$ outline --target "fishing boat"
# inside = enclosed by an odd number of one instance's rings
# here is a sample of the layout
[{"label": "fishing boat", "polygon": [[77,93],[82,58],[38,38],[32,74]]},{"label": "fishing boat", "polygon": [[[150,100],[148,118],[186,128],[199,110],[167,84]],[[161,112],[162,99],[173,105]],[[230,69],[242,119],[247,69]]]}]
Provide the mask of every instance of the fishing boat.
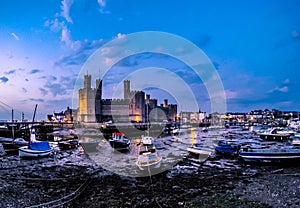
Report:
[{"label": "fishing boat", "polygon": [[113,132],[111,138],[110,136],[109,142],[112,148],[120,150],[125,149],[129,149],[130,147],[130,141],[129,139],[125,137],[125,134],[118,132]]},{"label": "fishing boat", "polygon": [[[32,127],[31,129],[30,136],[30,141],[29,141],[27,146],[23,146],[18,149],[18,151],[19,157],[24,158],[35,158],[48,156],[53,152],[53,148],[50,145],[48,141],[36,141],[36,137],[35,132]],[[32,121],[34,121],[36,113],[37,105],[37,103],[34,110],[33,118]]]},{"label": "fishing boat", "polygon": [[229,155],[233,156],[238,154],[240,149],[240,145],[230,144],[223,141],[219,141],[217,146],[215,148],[216,153],[224,155]]},{"label": "fishing boat", "polygon": [[137,159],[136,164],[140,170],[148,170],[160,168],[162,159],[158,152],[154,146],[144,146],[142,145],[139,150],[139,154]]},{"label": "fishing boat", "polygon": [[291,149],[244,149],[240,151],[239,156],[241,159],[247,162],[288,162],[300,159],[300,149],[295,149],[289,148]]},{"label": "fishing boat", "polygon": [[278,131],[277,128],[272,128],[272,129],[262,132],[257,135],[259,135],[261,139],[266,140],[285,141],[286,141],[290,139],[291,134],[287,133],[283,133]]},{"label": "fishing boat", "polygon": [[29,142],[28,146],[24,146],[19,148],[19,157],[26,158],[33,158],[49,156],[53,151],[53,148],[50,146],[48,141],[43,141],[37,142],[37,141],[35,142]]}]

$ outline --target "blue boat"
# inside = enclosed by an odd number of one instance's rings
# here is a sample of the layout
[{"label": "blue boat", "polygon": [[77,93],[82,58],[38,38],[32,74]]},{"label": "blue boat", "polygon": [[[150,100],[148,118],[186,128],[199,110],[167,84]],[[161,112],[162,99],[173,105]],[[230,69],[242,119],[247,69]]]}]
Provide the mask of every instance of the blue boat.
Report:
[{"label": "blue boat", "polygon": [[240,149],[240,145],[229,144],[225,142],[221,141],[219,141],[218,146],[215,147],[215,149],[216,153],[224,155],[229,155],[233,156],[238,154]]},{"label": "blue boat", "polygon": [[53,150],[53,149],[49,144],[49,142],[45,141],[43,142],[29,142],[28,146],[24,146],[19,148],[19,157],[34,158],[47,156],[51,154]]},{"label": "blue boat", "polygon": [[239,153],[239,157],[243,160],[247,162],[289,162],[297,160],[300,160],[300,149],[290,148],[292,149],[244,149]]}]

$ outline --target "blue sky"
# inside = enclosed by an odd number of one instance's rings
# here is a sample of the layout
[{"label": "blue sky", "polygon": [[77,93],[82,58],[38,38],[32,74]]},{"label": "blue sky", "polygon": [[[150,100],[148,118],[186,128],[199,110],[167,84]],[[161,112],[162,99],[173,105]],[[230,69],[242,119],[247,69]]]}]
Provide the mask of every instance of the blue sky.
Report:
[{"label": "blue sky", "polygon": [[[190,0],[185,1],[167,0],[154,0],[150,1],[136,0],[123,1],[119,0],[50,0],[35,1],[31,0],[18,1],[13,0],[1,0],[0,8],[0,100],[15,109],[15,117],[20,118],[20,113],[24,112],[26,118],[31,118],[36,102],[38,106],[37,117],[44,120],[47,114],[63,110],[68,106],[72,106],[72,96],[75,82],[83,64],[95,51],[106,43],[114,39],[124,37],[129,34],[144,31],[159,31],[171,33],[182,37],[190,41],[203,50],[216,68],[222,81],[226,94],[228,111],[241,111],[245,112],[255,109],[261,109],[300,110],[300,76],[298,72],[300,64],[300,2],[296,0],[276,1],[277,0],[253,1],[213,1]],[[200,104],[202,110],[210,112],[209,97],[203,84],[197,82],[193,76],[189,77],[188,68],[175,61],[171,61],[170,70],[176,71],[183,76],[187,77],[186,82],[190,82]],[[167,66],[170,60],[154,56],[150,58],[146,55],[128,59],[115,66],[116,74],[127,73],[134,68],[156,65]],[[0,119],[10,118],[10,107],[0,105]],[[113,82],[107,79],[104,86],[105,96],[109,97]],[[160,98],[159,92],[150,96]]]}]

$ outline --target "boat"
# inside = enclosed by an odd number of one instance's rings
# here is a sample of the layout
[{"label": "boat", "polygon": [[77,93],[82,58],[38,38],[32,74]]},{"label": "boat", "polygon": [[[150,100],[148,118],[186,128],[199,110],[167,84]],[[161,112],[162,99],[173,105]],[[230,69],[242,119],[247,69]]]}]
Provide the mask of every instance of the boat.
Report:
[{"label": "boat", "polygon": [[125,149],[129,149],[130,147],[130,141],[129,139],[125,137],[125,134],[118,132],[113,132],[111,138],[110,136],[109,142],[112,148],[120,150]]},{"label": "boat", "polygon": [[292,141],[292,144],[295,145],[300,145],[300,137],[297,137],[295,136]]},{"label": "boat", "polygon": [[269,130],[267,130],[258,134],[261,139],[266,140],[271,140],[282,141],[286,141],[290,139],[291,134],[282,133],[279,131],[277,131],[277,128],[273,128]]},{"label": "boat", "polygon": [[19,148],[23,146],[28,146],[28,141],[26,141],[22,138],[17,138],[11,141],[2,143],[3,147],[5,151],[5,152],[10,153],[17,153]]},{"label": "boat", "polygon": [[217,146],[215,148],[216,153],[224,155],[232,155],[230,156],[238,155],[240,149],[240,145],[230,144],[223,141],[219,141]]},{"label": "boat", "polygon": [[296,160],[300,159],[300,149],[295,149],[291,148],[289,149],[244,149],[240,151],[239,156],[241,159],[247,162],[287,162]]},{"label": "boat", "polygon": [[141,140],[141,143],[144,145],[153,145],[154,139],[153,137],[149,136],[143,136]]},{"label": "boat", "polygon": [[79,142],[75,140],[70,140],[72,141],[64,141],[58,142],[58,147],[59,145],[60,150],[65,150],[74,149],[78,147],[79,146]]},{"label": "boat", "polygon": [[0,137],[0,143],[8,143],[13,142],[14,139],[10,137]]},{"label": "boat", "polygon": [[48,141],[37,141],[35,142],[29,142],[28,146],[24,146],[19,148],[19,157],[26,158],[33,158],[49,156],[53,151],[53,148],[50,146]]},{"label": "boat", "polygon": [[140,148],[138,157],[136,163],[136,164],[140,170],[148,170],[160,168],[161,164],[162,158],[159,154],[155,147],[156,146],[143,146],[143,144]]},{"label": "boat", "polygon": [[192,154],[195,155],[205,155],[210,156],[212,153],[212,149],[199,146],[198,146],[195,144],[187,148],[187,151]]},{"label": "boat", "polygon": [[[24,158],[35,158],[48,156],[53,152],[53,148],[50,145],[48,141],[37,141],[35,140],[36,138],[35,132],[32,127],[30,135],[30,139],[27,146],[23,146],[18,149],[18,151],[19,157]],[[32,120],[33,122],[36,114],[37,105],[37,103],[34,110],[33,118]]]},{"label": "boat", "polygon": [[172,130],[172,134],[175,135],[179,135],[180,131],[179,128],[175,128]]}]

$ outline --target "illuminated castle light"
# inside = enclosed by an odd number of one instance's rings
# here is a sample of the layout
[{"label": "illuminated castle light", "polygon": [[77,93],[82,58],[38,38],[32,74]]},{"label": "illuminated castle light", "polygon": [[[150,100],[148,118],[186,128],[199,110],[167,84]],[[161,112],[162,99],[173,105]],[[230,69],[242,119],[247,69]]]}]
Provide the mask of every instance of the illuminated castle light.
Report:
[{"label": "illuminated castle light", "polygon": [[98,123],[107,121],[122,122],[145,122],[149,120],[149,114],[151,111],[151,120],[156,121],[161,121],[167,119],[174,120],[177,113],[177,105],[169,104],[167,99],[164,100],[164,104],[159,105],[158,107],[156,99],[150,99],[150,95],[148,93],[145,97],[145,92],[141,91],[131,91],[130,86],[130,80],[124,80],[124,99],[102,99],[102,80],[96,78],[96,88],[91,88],[91,75],[84,75],[84,88],[79,90],[79,103],[77,119],[78,122],[98,122]]}]

